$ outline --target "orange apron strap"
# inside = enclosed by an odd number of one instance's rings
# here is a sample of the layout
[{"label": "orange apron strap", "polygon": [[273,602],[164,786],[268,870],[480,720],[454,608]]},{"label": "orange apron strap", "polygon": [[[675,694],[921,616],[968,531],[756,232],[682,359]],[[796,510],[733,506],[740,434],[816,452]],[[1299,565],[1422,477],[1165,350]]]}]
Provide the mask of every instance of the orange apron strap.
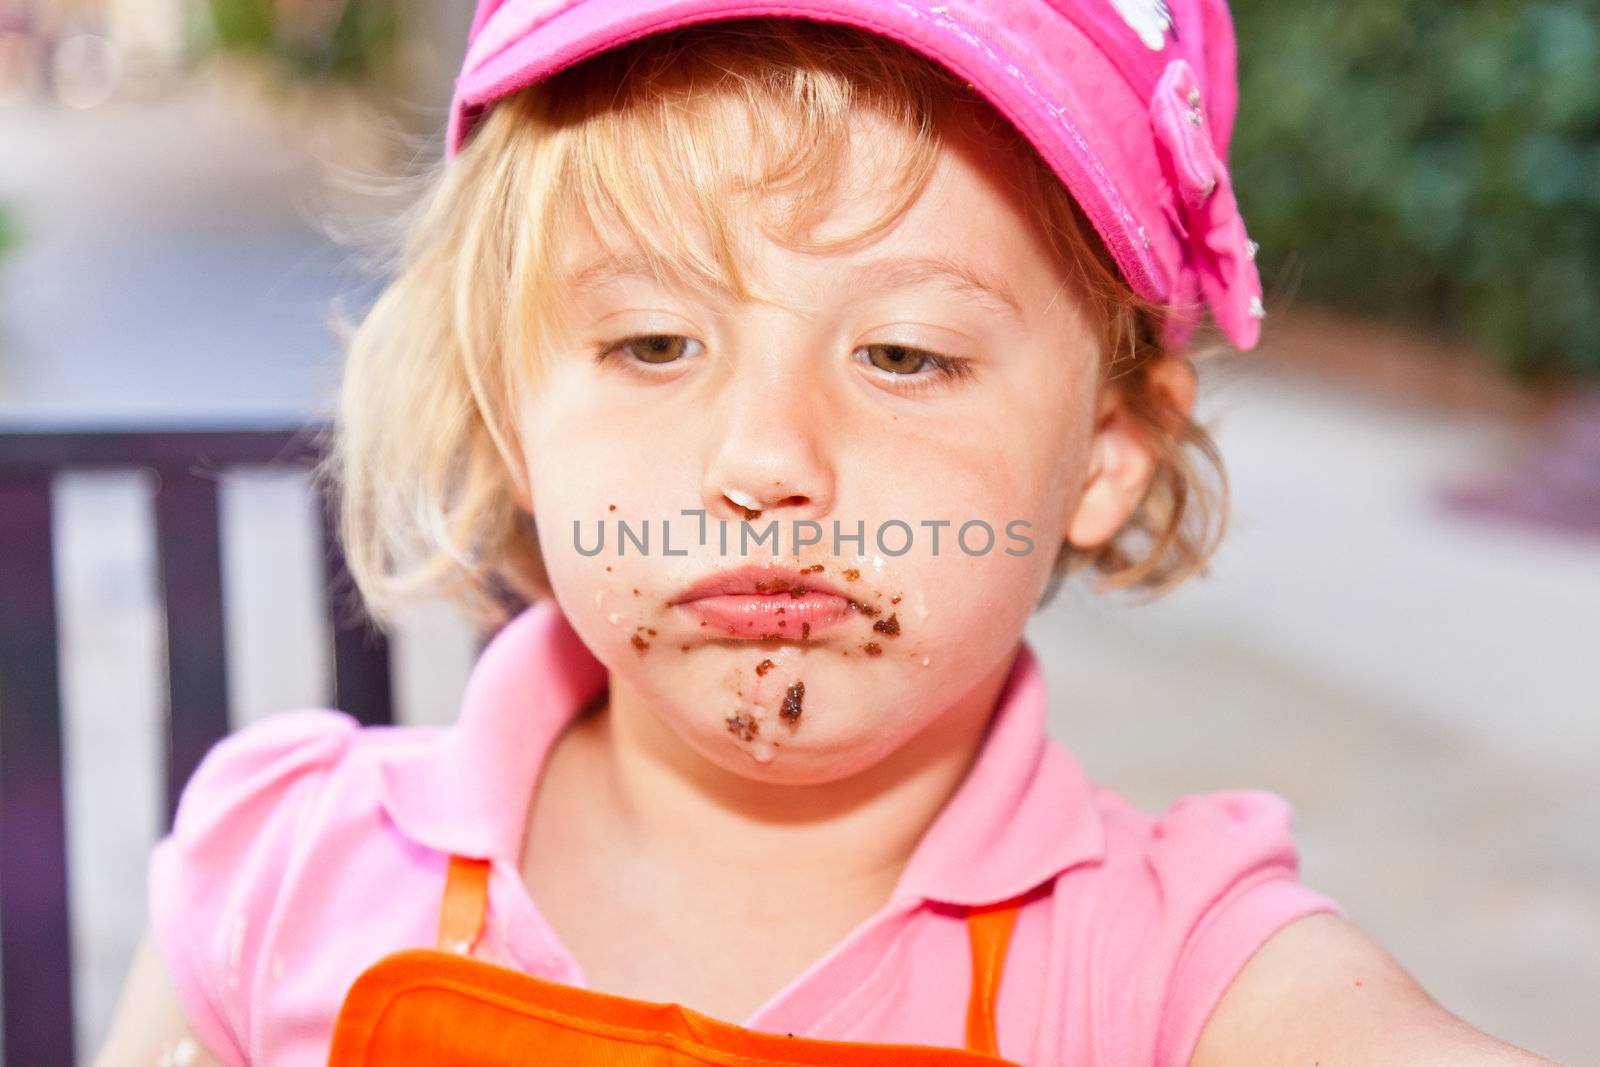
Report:
[{"label": "orange apron strap", "polygon": [[[967,1049],[998,1057],[997,1026],[997,1000],[1007,952],[1022,900],[1021,896],[995,904],[970,908],[966,916],[972,955],[972,980],[966,1027]],[[482,931],[487,911],[487,889],[490,862],[453,855],[449,862],[438,927],[438,949],[462,955],[469,955]]]},{"label": "orange apron strap", "polygon": [[1021,904],[1019,897],[1002,903],[968,909],[967,922],[972,952],[972,981],[966,1027],[967,1049],[998,1056],[997,1027],[997,997],[1011,935]]},{"label": "orange apron strap", "polygon": [[438,947],[441,951],[470,954],[482,930],[487,910],[487,885],[490,868],[489,861],[451,855],[440,912],[438,931]]}]

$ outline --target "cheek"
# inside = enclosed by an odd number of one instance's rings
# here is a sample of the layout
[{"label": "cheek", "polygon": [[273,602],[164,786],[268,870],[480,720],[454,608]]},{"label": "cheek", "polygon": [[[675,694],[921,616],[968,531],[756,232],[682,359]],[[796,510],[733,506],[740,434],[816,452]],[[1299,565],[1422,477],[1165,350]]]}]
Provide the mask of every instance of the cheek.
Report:
[{"label": "cheek", "polygon": [[[662,569],[683,562],[683,558],[661,556],[660,517],[677,515],[677,509],[698,504],[688,472],[660,462],[661,449],[673,446],[660,440],[654,448],[617,428],[629,420],[609,417],[579,373],[556,370],[544,384],[536,398],[523,405],[520,418],[541,554],[557,601],[576,626],[586,623],[599,651],[634,655],[659,643],[660,616],[647,605],[658,604],[663,587]],[[647,553],[629,543],[626,552],[618,547],[618,524],[625,524],[642,538],[649,527]],[[692,519],[674,518],[675,527]]]},{"label": "cheek", "polygon": [[[913,571],[909,585],[912,610],[903,618],[918,623],[919,635],[947,654],[972,640],[975,633],[1013,624],[1020,630],[1031,613],[1057,559],[1062,536],[1084,474],[1089,453],[1092,407],[1063,382],[1051,390],[1011,396],[1003,407],[955,424],[925,428],[895,445],[893,458],[878,465],[890,474],[875,473],[872,513],[880,519],[903,518],[916,530],[917,552],[902,559]],[[945,520],[936,545],[922,520]]]},{"label": "cheek", "polygon": [[[901,437],[887,440],[870,469],[859,471],[860,482],[868,485],[875,512],[916,522],[925,519],[950,520],[940,539],[940,555],[949,547],[981,554],[990,530],[1002,542],[1011,528],[1049,541],[1060,528],[1087,461],[1091,413],[1088,405],[1061,388],[1049,396],[1016,396],[967,417],[919,427]],[[963,524],[968,524],[966,537],[958,537]]]},{"label": "cheek", "polygon": [[[869,568],[863,572],[863,600],[896,620],[893,638],[876,637],[886,654],[869,665],[893,688],[914,699],[937,700],[938,686],[981,669],[1004,650],[1010,638],[1024,626],[1056,560],[1058,540],[1053,531],[1062,525],[1059,440],[1024,435],[1005,428],[987,436],[955,433],[900,444],[870,471],[845,481],[866,488],[840,509],[865,519]],[[874,639],[864,625],[862,641]],[[898,553],[910,537],[910,551]]]}]

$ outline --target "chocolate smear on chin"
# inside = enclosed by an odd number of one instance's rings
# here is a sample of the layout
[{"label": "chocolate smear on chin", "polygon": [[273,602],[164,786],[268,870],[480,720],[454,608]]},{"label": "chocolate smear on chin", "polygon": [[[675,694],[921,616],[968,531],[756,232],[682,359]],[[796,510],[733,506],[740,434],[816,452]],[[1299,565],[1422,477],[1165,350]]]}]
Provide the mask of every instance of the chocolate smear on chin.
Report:
[{"label": "chocolate smear on chin", "polygon": [[802,713],[802,705],[805,689],[804,682],[798,680],[786,689],[783,704],[780,710],[780,715],[785,722],[792,724],[797,723]]}]

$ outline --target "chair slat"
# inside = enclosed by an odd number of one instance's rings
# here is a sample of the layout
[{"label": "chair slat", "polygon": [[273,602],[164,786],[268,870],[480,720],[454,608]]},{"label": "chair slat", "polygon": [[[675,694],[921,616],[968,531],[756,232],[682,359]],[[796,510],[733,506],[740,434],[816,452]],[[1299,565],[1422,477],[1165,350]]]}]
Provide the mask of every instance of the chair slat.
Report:
[{"label": "chair slat", "polygon": [[168,827],[183,788],[208,749],[229,732],[228,695],[217,478],[213,471],[161,471],[154,503],[158,570],[165,614],[168,687],[168,747],[165,773]]},{"label": "chair slat", "polygon": [[[203,757],[230,730],[217,473],[222,467],[303,465],[317,459],[326,443],[319,427],[272,430],[138,430],[45,433],[22,427],[0,434],[0,934],[5,1064],[75,1063],[63,768],[59,630],[55,610],[50,486],[52,477],[63,470],[145,467],[158,477],[154,506],[158,574],[165,614],[168,694],[165,782],[168,829],[183,788]],[[335,705],[367,724],[393,721],[389,644],[361,611],[324,503],[322,515],[329,614],[335,646]]]},{"label": "chair slat", "polygon": [[0,478],[0,919],[5,1063],[20,1064],[74,1063],[70,933],[68,903],[58,632],[54,593],[50,478],[46,476]]},{"label": "chair slat", "polygon": [[382,631],[368,619],[349,573],[336,527],[336,513],[326,486],[316,486],[326,580],[326,605],[334,647],[334,706],[367,725],[385,725],[393,723],[392,677],[389,643]]}]

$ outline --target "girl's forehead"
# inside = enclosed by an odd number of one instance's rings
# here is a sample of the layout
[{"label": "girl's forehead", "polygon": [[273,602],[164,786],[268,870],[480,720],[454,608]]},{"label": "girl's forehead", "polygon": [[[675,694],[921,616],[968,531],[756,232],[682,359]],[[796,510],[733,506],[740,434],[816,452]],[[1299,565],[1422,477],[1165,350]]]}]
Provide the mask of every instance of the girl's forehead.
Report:
[{"label": "girl's forehead", "polygon": [[[829,254],[809,264],[822,277],[828,279],[837,293],[849,295],[920,286],[935,288],[982,307],[994,314],[1024,317],[1024,302],[1012,280],[980,256],[968,256],[942,249],[914,246]],[[563,279],[569,293],[579,297],[602,290],[609,285],[630,281],[672,284],[672,278],[662,276],[654,262],[636,247],[596,248],[591,256],[570,268]],[[784,250],[786,258],[768,272],[780,274],[792,281],[801,273],[791,266],[810,257]]]},{"label": "girl's forehead", "polygon": [[753,198],[745,209],[730,212],[729,241],[711,241],[706,228],[688,216],[668,234],[656,226],[641,232],[616,220],[599,221],[581,211],[562,240],[561,277],[564,289],[573,296],[593,294],[617,282],[639,281],[690,287],[727,288],[727,262],[746,284],[759,289],[794,284],[797,278],[813,274],[830,286],[882,288],[930,284],[1001,313],[1020,314],[1031,284],[1056,286],[1062,274],[1008,176],[965,142],[941,149],[930,176],[912,203],[889,227],[875,234],[867,232],[892,204],[881,181],[875,185],[870,172],[842,185],[817,214],[806,240],[840,243],[820,250],[787,244],[759,223],[784,207],[780,199]]}]

